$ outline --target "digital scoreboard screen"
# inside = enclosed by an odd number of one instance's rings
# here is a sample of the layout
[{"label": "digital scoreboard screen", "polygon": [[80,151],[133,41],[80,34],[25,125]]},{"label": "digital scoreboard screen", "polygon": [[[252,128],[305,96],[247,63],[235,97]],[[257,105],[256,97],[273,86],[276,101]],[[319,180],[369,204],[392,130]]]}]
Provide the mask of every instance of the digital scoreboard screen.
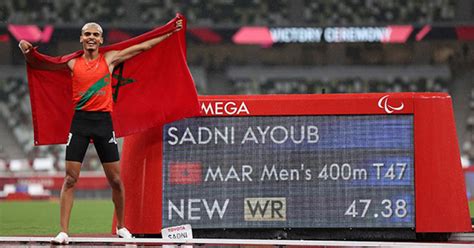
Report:
[{"label": "digital scoreboard screen", "polygon": [[164,227],[191,223],[193,228],[409,228],[415,227],[413,115],[328,115],[324,116],[262,116],[240,117],[204,117],[188,119],[168,124],[163,129],[163,176],[162,221]]}]

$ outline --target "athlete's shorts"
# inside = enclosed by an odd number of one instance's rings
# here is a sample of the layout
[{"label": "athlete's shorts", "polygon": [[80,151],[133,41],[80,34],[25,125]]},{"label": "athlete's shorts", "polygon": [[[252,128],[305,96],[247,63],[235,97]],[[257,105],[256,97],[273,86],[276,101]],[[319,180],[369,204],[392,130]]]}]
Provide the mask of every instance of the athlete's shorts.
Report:
[{"label": "athlete's shorts", "polygon": [[111,117],[110,112],[98,112],[76,111],[73,118],[68,139],[66,150],[66,160],[71,161],[82,162],[90,142],[92,139],[99,157],[102,163],[114,162],[119,161],[118,145],[116,140]]}]

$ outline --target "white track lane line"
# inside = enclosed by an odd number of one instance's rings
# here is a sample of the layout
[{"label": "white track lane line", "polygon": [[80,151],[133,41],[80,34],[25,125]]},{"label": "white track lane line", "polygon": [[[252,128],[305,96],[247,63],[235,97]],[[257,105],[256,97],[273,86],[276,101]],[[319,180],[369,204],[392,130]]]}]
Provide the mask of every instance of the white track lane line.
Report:
[{"label": "white track lane line", "polygon": [[[125,244],[179,244],[224,245],[273,245],[310,246],[337,246],[342,247],[346,246],[351,247],[355,246],[374,247],[470,247],[470,248],[474,247],[474,243],[464,243],[460,242],[456,243],[448,242],[450,243],[408,242],[394,242],[372,241],[340,241],[306,240],[275,240],[253,239],[197,239],[176,241],[172,241],[155,238],[136,238],[132,239],[114,238],[81,237],[80,237],[69,237],[69,243],[108,243],[112,244],[116,243]],[[50,242],[51,237],[0,237],[0,242]]]}]

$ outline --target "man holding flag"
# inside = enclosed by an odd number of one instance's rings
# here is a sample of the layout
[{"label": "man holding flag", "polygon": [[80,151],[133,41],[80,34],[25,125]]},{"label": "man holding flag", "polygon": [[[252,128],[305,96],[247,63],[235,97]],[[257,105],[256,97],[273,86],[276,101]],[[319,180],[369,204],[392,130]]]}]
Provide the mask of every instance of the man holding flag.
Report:
[{"label": "man holding flag", "polygon": [[[117,113],[114,103],[118,96],[118,89],[122,86],[121,81],[127,73],[131,75],[136,72],[123,72],[124,62],[130,60],[130,67],[134,68],[148,57],[155,57],[161,53],[163,49],[157,49],[145,53],[183,28],[183,20],[179,15],[165,26],[130,40],[98,50],[103,41],[103,30],[98,23],[87,23],[82,27],[80,39],[82,50],[70,55],[54,58],[38,53],[29,42],[21,40],[19,46],[24,55],[28,65],[28,78],[32,105],[35,134],[35,144],[43,144],[64,143],[64,120],[71,118],[66,146],[66,174],[60,197],[60,218],[61,232],[50,242],[58,244],[68,244],[69,221],[74,199],[74,187],[79,177],[81,165],[90,140],[94,143],[112,191],[112,197],[115,208],[117,235],[123,238],[132,238],[131,234],[124,225],[124,187],[120,178],[119,156],[116,138],[116,125],[119,126],[119,137],[150,128],[160,123],[198,114],[197,99],[195,88],[189,89],[189,76],[174,78],[172,76],[162,79],[149,75],[136,80],[144,89],[121,90],[125,96],[132,96],[132,100],[128,100],[133,107],[126,106],[127,100],[117,101]],[[167,80],[177,80],[187,85],[175,87],[181,96],[190,96],[192,100],[174,103],[180,107],[190,106],[191,110],[171,115],[162,109],[153,109],[154,101],[137,103],[138,99],[142,99],[137,92],[156,89],[162,84],[176,83]],[[46,107],[44,99],[58,88],[51,85],[58,83],[56,78],[49,84],[50,77],[64,78],[64,82],[59,87],[70,92],[71,106],[64,100],[56,102],[54,108],[61,108],[58,122],[46,120],[41,110]],[[140,117],[130,116],[134,120],[127,120],[126,112],[134,111],[137,107]],[[172,60],[168,63],[183,67],[183,63],[179,60]],[[152,67],[169,64],[150,60]],[[114,75],[114,69],[120,66],[120,76]],[[48,134],[55,131],[55,126],[59,127],[56,134]],[[160,104],[167,104],[169,100],[164,99]],[[147,125],[141,122],[148,120],[152,122]],[[185,72],[189,72],[184,61]],[[170,73],[165,75],[171,75],[174,71],[169,68]],[[55,96],[64,95],[56,91]],[[174,73],[183,74],[182,70]],[[145,117],[139,118],[150,114],[149,119]],[[113,78],[118,80],[114,85]],[[182,50],[183,46],[176,46]]]}]

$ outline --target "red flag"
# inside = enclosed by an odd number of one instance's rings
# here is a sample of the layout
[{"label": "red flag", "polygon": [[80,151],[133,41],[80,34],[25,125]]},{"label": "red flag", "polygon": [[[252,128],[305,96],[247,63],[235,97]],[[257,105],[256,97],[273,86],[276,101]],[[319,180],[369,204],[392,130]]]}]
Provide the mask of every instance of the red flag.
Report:
[{"label": "red flag", "polygon": [[[126,61],[114,69],[113,78],[114,109],[112,113],[113,122],[116,135],[120,137],[135,133],[173,121],[184,118],[199,115],[199,108],[196,91],[193,80],[186,62],[185,30],[186,24],[184,17],[178,14],[175,18],[165,25],[144,34],[122,42],[101,48],[98,52],[102,53],[112,50],[121,50],[128,47],[169,32],[175,28],[175,23],[179,18],[183,20],[183,30],[176,33],[152,48]],[[34,127],[35,145],[66,143],[74,109],[72,101],[72,81],[71,74],[67,66],[67,61],[82,55],[82,50],[65,56],[53,57],[41,54],[34,49],[32,53],[33,59],[27,61],[27,69]]]},{"label": "red flag", "polygon": [[170,184],[202,184],[202,167],[200,163],[171,163],[169,167],[169,180]]}]

